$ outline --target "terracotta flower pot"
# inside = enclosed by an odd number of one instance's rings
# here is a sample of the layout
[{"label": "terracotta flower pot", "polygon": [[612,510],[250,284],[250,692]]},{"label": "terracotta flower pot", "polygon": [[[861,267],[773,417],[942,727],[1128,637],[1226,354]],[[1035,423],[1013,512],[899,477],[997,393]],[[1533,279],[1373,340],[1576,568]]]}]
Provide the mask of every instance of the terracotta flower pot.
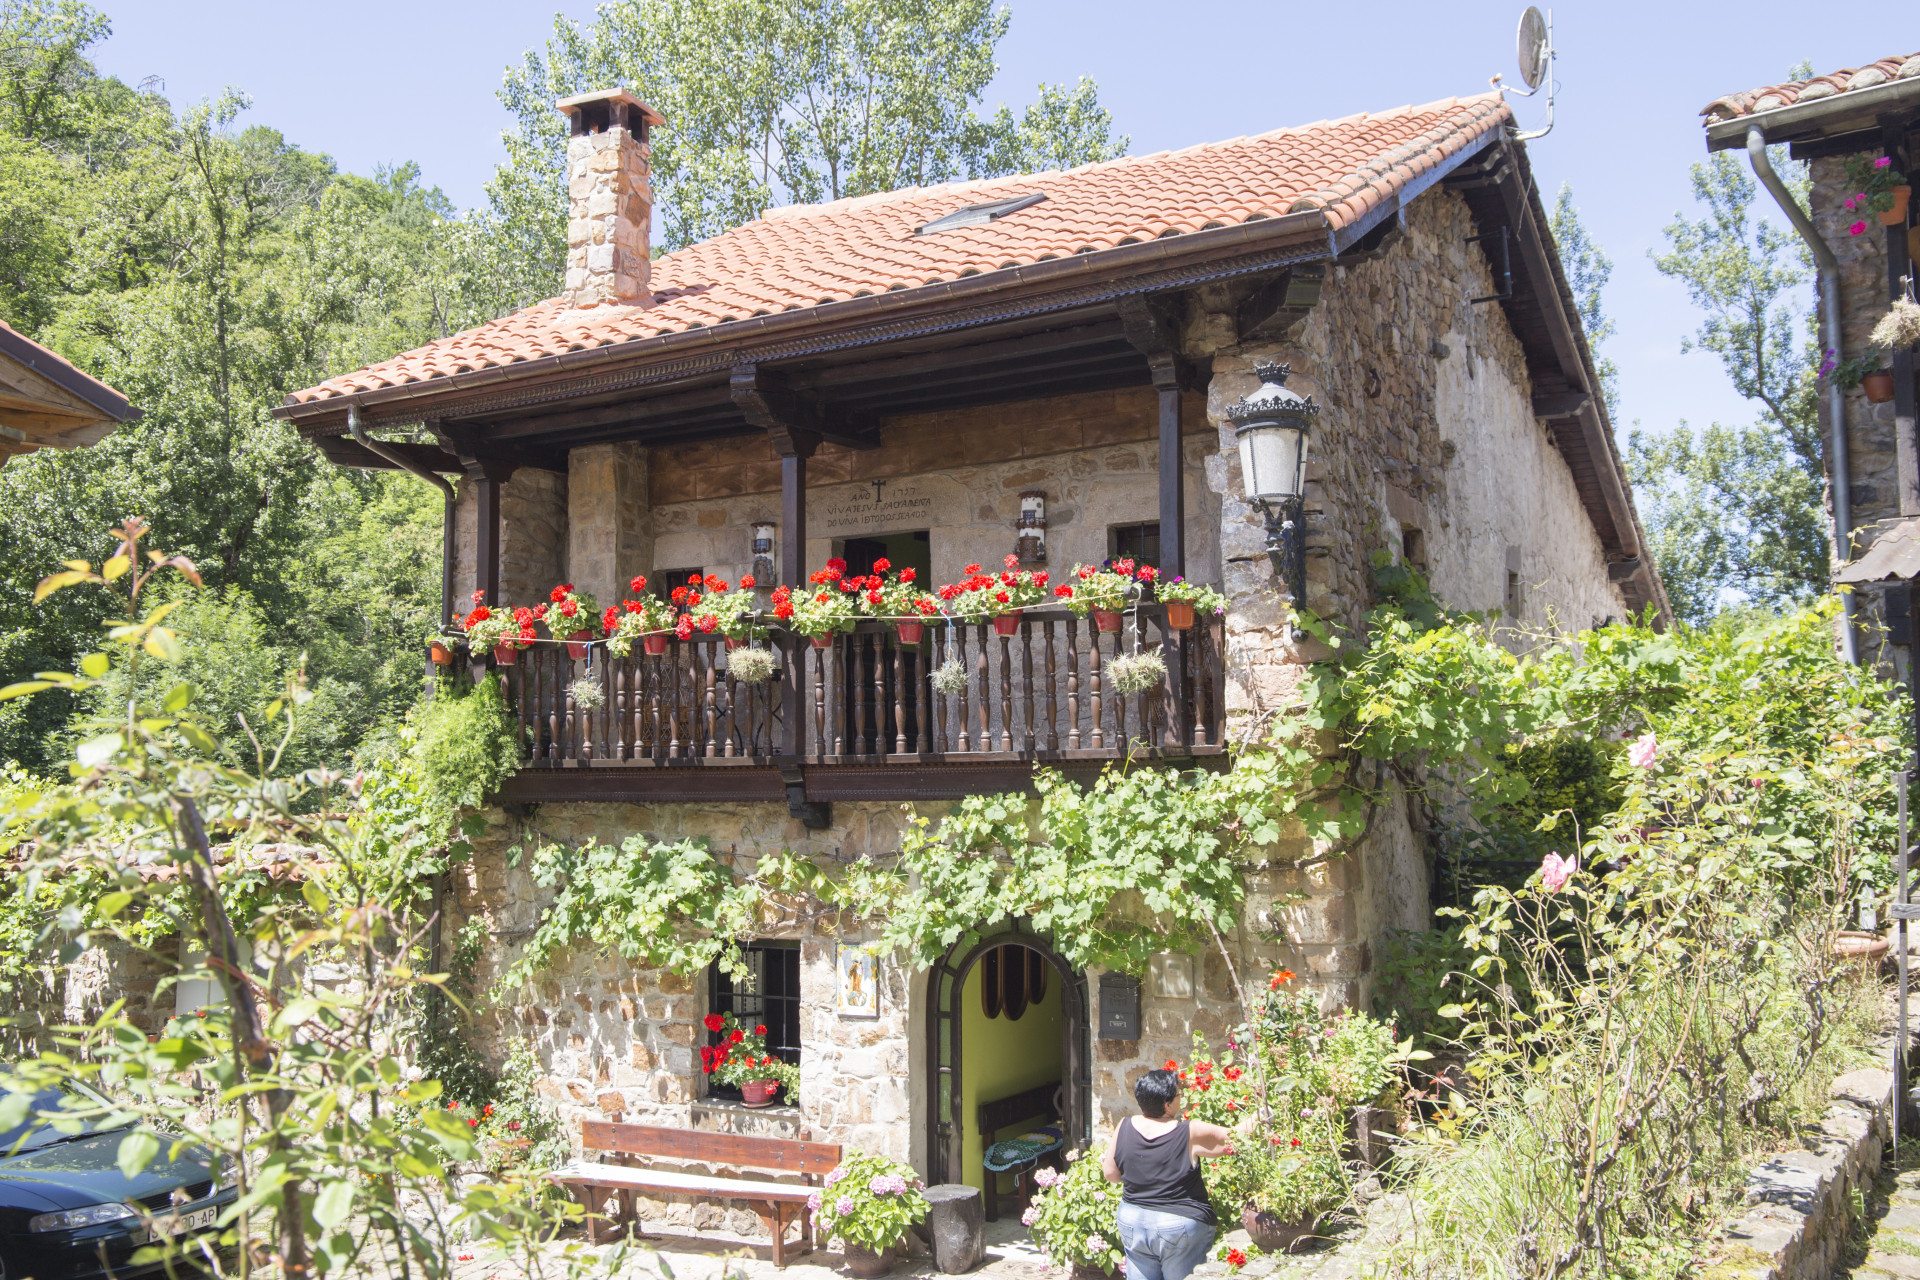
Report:
[{"label": "terracotta flower pot", "polygon": [[1020,622],[1024,609],[1015,609],[1008,613],[996,616],[992,619],[995,635],[1003,637],[1010,637],[1018,634]]},{"label": "terracotta flower pot", "polygon": [[887,1275],[891,1272],[897,1256],[898,1246],[875,1252],[848,1243],[844,1249],[845,1268],[848,1274],[861,1280],[868,1280]]},{"label": "terracotta flower pot", "polygon": [[665,654],[670,637],[665,634],[643,636],[643,648],[645,653],[650,656],[659,656]]},{"label": "terracotta flower pot", "polygon": [[905,646],[919,645],[923,639],[925,623],[920,622],[909,622],[896,623],[899,642]]},{"label": "terracotta flower pot", "polygon": [[811,640],[812,646],[818,649],[831,648],[835,635],[831,632],[823,634],[812,636]]},{"label": "terracotta flower pot", "polygon": [[518,649],[514,646],[503,642],[494,646],[493,655],[498,666],[516,665]]},{"label": "terracotta flower pot", "polygon": [[569,657],[574,660],[584,659],[587,655],[588,647],[585,642],[590,638],[590,631],[582,629],[567,636]]},{"label": "terracotta flower pot", "polygon": [[732,652],[747,642],[729,636],[725,640],[725,647],[728,652]]},{"label": "terracotta flower pot", "polygon": [[1832,954],[1837,958],[1855,960],[1866,965],[1877,965],[1890,949],[1890,940],[1876,933],[1860,931],[1840,931],[1832,944]]},{"label": "terracotta flower pot", "polygon": [[453,653],[450,647],[441,641],[436,640],[429,643],[429,655],[432,662],[437,665],[444,666],[452,665],[453,659]]},{"label": "terracotta flower pot", "polygon": [[1266,1253],[1290,1253],[1311,1236],[1318,1217],[1294,1221],[1285,1221],[1275,1215],[1259,1211],[1251,1203],[1242,1210],[1241,1221],[1253,1243]]},{"label": "terracotta flower pot", "polygon": [[1889,371],[1879,371],[1867,375],[1862,379],[1861,386],[1869,403],[1884,403],[1892,401],[1895,397],[1895,388],[1893,374]]},{"label": "terracotta flower pot", "polygon": [[1891,227],[1903,225],[1907,220],[1909,201],[1911,190],[1910,186],[1902,185],[1890,189],[1894,203],[1890,209],[1877,215],[1882,225]]},{"label": "terracotta flower pot", "polygon": [[774,1095],[780,1087],[778,1080],[742,1081],[741,1088],[744,1106],[756,1108],[772,1105]]},{"label": "terracotta flower pot", "polygon": [[1104,610],[1096,609],[1093,614],[1098,631],[1105,633],[1116,633],[1121,630],[1123,623],[1123,614],[1119,611]]}]

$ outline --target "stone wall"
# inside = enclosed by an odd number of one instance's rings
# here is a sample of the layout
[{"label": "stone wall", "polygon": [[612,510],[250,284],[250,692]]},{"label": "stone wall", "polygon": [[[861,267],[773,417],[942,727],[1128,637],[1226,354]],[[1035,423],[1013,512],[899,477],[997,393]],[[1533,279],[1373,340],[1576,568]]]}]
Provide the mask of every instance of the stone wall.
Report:
[{"label": "stone wall", "polygon": [[[568,476],[559,473],[529,468],[517,470],[502,488],[501,604],[530,605],[545,601],[552,586],[565,580],[569,569]],[[456,613],[461,612],[477,583],[478,493],[472,481],[465,478],[456,480]]]}]

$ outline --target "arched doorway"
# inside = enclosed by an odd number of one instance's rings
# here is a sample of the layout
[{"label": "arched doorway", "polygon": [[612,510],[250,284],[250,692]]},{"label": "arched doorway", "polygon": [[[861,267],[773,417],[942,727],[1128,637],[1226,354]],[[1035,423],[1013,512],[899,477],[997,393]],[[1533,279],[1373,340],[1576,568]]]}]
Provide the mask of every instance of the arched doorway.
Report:
[{"label": "arched doorway", "polygon": [[[969,1005],[980,1005],[987,971],[1007,956],[1007,948],[1020,948],[1043,967],[1031,975],[1015,1004],[1058,1009],[1059,1050],[1057,1107],[1068,1150],[1083,1148],[1089,1139],[1091,1086],[1088,1000],[1085,975],[1071,968],[1047,943],[1020,922],[971,943],[960,943],[930,969],[927,991],[927,1181],[932,1182],[971,1182],[965,1159],[977,1118],[966,1111],[979,1091],[968,1087],[965,1027],[969,1026]],[[1006,974],[995,974],[1001,992],[1008,991]],[[998,1017],[1007,1012],[1004,995]]]}]

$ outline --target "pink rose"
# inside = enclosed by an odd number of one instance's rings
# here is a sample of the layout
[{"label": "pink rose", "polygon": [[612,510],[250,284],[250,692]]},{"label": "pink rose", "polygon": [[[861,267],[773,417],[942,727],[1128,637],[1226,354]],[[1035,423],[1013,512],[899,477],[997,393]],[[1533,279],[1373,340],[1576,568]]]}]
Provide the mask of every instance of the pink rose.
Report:
[{"label": "pink rose", "polygon": [[1650,731],[1635,741],[1628,751],[1629,762],[1636,768],[1650,768],[1655,761],[1658,751],[1658,744],[1656,734]]},{"label": "pink rose", "polygon": [[1541,874],[1543,886],[1549,894],[1557,894],[1578,870],[1577,856],[1573,858],[1563,858],[1557,852],[1546,855],[1541,867]]}]

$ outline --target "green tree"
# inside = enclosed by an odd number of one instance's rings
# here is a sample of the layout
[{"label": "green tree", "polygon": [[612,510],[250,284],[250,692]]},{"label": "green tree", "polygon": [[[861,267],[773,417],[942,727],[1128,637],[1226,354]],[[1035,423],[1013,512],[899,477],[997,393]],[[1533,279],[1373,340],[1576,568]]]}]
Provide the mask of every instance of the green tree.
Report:
[{"label": "green tree", "polygon": [[[1692,188],[1704,214],[1692,220],[1679,215],[1664,229],[1668,250],[1653,257],[1659,271],[1682,282],[1706,320],[1682,348],[1716,355],[1737,392],[1757,405],[1757,423],[1747,428],[1716,423],[1698,435],[1684,423],[1664,436],[1635,429],[1629,440],[1627,466],[1648,518],[1650,540],[1676,613],[1692,622],[1704,621],[1731,604],[1779,607],[1807,601],[1827,589],[1828,554],[1822,506],[1823,464],[1816,409],[1818,352],[1807,285],[1811,266],[1798,236],[1757,216],[1757,181],[1731,153],[1719,153],[1692,168]],[[1809,181],[1807,171],[1776,147],[1775,165],[1804,204]]]},{"label": "green tree", "polygon": [[557,285],[565,253],[564,122],[552,104],[564,95],[617,84],[630,88],[664,114],[670,123],[652,136],[652,175],[665,248],[681,247],[755,218],[774,204],[830,200],[907,186],[1068,166],[1117,157],[1126,149],[1090,80],[1068,87],[1041,85],[1039,99],[1018,115],[1005,106],[988,118],[974,110],[995,72],[994,48],[1009,28],[1009,14],[977,0],[614,0],[584,26],[562,17],[551,40],[509,71],[500,98],[517,119],[506,139],[509,157],[489,187],[490,207],[460,250],[510,265],[496,300],[502,307],[550,295]]}]

